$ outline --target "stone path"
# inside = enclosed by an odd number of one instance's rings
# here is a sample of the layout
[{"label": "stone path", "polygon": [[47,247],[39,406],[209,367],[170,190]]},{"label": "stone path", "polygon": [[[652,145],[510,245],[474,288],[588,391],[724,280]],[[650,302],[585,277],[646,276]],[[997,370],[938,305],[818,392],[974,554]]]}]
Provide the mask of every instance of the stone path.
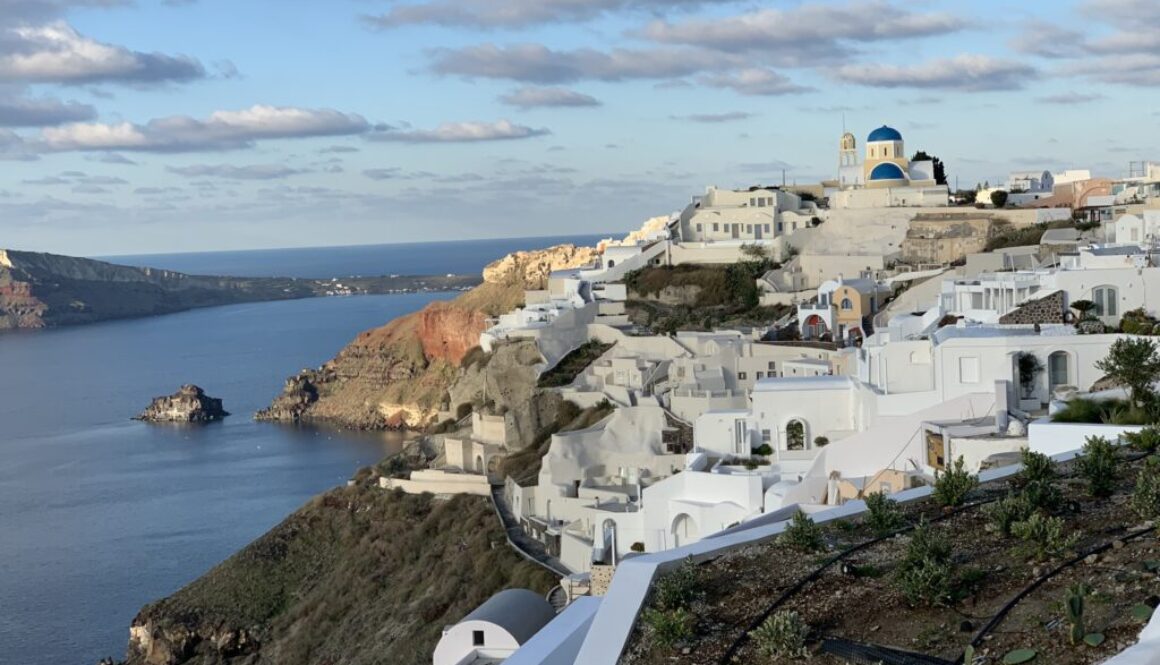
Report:
[{"label": "stone path", "polygon": [[493,484],[491,488],[492,503],[505,531],[508,543],[523,557],[547,569],[554,574],[561,577],[566,577],[572,573],[561,561],[547,553],[542,543],[527,535],[517,522],[504,496],[504,486]]}]

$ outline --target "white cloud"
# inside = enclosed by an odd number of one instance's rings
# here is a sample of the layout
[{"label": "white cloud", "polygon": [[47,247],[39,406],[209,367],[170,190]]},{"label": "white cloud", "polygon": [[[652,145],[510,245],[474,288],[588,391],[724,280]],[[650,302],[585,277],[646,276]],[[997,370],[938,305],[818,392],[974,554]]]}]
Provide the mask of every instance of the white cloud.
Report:
[{"label": "white cloud", "polygon": [[553,22],[588,20],[610,12],[627,11],[662,11],[694,7],[710,4],[724,4],[734,0],[431,0],[396,5],[384,14],[362,17],[369,25],[379,28],[392,28],[415,24],[432,24],[446,26],[491,27],[520,27]]},{"label": "white cloud", "polygon": [[269,180],[280,179],[306,172],[305,171],[278,164],[262,164],[239,166],[224,164],[196,165],[180,167],[167,167],[169,172],[187,177],[206,177],[233,180]]},{"label": "white cloud", "polygon": [[204,120],[185,116],[173,116],[152,120],[143,125],[125,122],[113,124],[99,123],[76,123],[42,130],[40,138],[29,141],[29,145],[44,151],[133,151],[188,152],[225,150],[249,147],[259,140],[324,136],[356,135],[370,131],[370,125],[362,116],[326,109],[318,110],[258,105],[241,111],[217,111]]},{"label": "white cloud", "polygon": [[967,91],[1013,90],[1024,87],[1027,82],[1038,77],[1038,71],[1032,66],[1016,61],[975,54],[963,54],[950,58],[934,60],[911,66],[876,64],[847,65],[834,70],[835,77],[844,82],[873,87],[895,88],[902,87]]},{"label": "white cloud", "polygon": [[704,85],[717,88],[727,88],[744,95],[757,96],[777,96],[810,92],[815,89],[797,84],[784,75],[769,69],[759,68],[746,68],[737,72],[716,74],[707,74],[699,77],[698,81]]},{"label": "white cloud", "polygon": [[404,129],[390,129],[366,135],[368,139],[378,141],[390,141],[414,143],[463,142],[475,142],[523,139],[547,135],[551,133],[546,127],[538,129],[512,123],[506,119],[492,123],[484,122],[458,122],[444,123],[432,130]]},{"label": "white cloud", "polygon": [[71,101],[67,102],[52,98],[32,98],[15,96],[9,97],[0,94],[0,127],[41,127],[90,120],[96,117],[96,111],[92,106]]},{"label": "white cloud", "polygon": [[732,122],[752,118],[755,114],[749,112],[737,111],[732,112],[718,113],[708,113],[670,116],[671,119],[710,124]]},{"label": "white cloud", "polygon": [[554,107],[593,107],[600,106],[601,102],[594,97],[576,91],[555,87],[542,87],[526,86],[501,96],[499,99],[502,103],[523,108]]},{"label": "white cloud", "polygon": [[655,79],[674,78],[709,70],[721,70],[739,66],[746,61],[741,57],[698,49],[616,49],[606,52],[588,48],[558,51],[539,44],[521,44],[509,46],[485,44],[459,49],[441,49],[433,51],[432,71],[438,74],[464,76],[470,78],[506,79],[541,84],[565,83],[586,80],[618,81],[632,79]]},{"label": "white cloud", "polygon": [[120,46],[105,44],[84,36],[62,20],[40,25],[20,25],[0,30],[0,80],[68,84],[86,84],[104,82],[148,84],[199,79],[206,75],[204,67],[192,58],[134,51]]},{"label": "white cloud", "polygon": [[902,9],[882,0],[841,5],[808,4],[790,9],[763,9],[733,16],[698,18],[679,23],[660,20],[650,23],[642,32],[643,36],[658,42],[696,46],[731,52],[761,52],[776,56],[778,64],[800,65],[848,57],[851,51],[843,42],[872,42],[934,36],[960,31],[969,25],[965,19],[942,13],[916,13]]}]

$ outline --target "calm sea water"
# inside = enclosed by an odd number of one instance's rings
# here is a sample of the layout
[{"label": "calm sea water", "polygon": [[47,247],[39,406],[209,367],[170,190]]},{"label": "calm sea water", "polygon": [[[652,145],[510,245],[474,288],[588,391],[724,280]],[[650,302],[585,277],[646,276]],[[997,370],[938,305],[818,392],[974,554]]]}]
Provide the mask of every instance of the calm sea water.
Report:
[{"label": "calm sea water", "polygon": [[489,262],[515,251],[537,249],[568,242],[591,246],[601,239],[612,236],[621,237],[623,232],[599,235],[516,238],[434,243],[414,243],[342,247],[215,252],[186,254],[128,255],[99,258],[121,264],[154,267],[195,274],[242,276],[269,276],[311,278],[327,278],[339,276],[478,274]]},{"label": "calm sea water", "polygon": [[[398,437],[320,432],[252,422],[251,414],[271,401],[289,374],[325,362],[357,334],[447,295],[414,294],[247,304],[65,329],[0,334],[0,664],[91,665],[100,657],[124,655],[130,621],[142,605],[174,592],[266,531],[313,495],[344,482],[358,469],[399,449]],[[142,257],[143,264],[196,272],[259,275],[321,276],[360,273],[438,273],[475,271],[505,252],[493,243],[448,243],[427,246],[419,256],[413,246]],[[235,414],[219,424],[191,428],[152,426],[128,420],[153,398],[191,382],[202,386]],[[542,240],[496,242],[512,249],[544,246]]]}]

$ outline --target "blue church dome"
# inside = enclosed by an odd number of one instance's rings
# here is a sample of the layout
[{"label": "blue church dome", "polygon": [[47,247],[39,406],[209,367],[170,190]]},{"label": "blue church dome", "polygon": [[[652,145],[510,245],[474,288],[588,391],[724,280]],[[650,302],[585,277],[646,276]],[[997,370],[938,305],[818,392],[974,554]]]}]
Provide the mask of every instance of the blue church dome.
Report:
[{"label": "blue church dome", "polygon": [[896,164],[887,162],[878,165],[873,168],[869,177],[870,181],[889,180],[905,180],[906,176],[901,168]]},{"label": "blue church dome", "polygon": [[872,131],[869,135],[868,142],[885,141],[902,141],[902,135],[895,129],[885,125]]}]

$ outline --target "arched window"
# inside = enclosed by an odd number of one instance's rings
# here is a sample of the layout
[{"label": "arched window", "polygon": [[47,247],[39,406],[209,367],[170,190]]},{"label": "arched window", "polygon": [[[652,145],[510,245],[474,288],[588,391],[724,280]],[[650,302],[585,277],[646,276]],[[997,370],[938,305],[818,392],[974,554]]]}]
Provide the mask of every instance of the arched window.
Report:
[{"label": "arched window", "polygon": [[615,261],[611,260],[609,260],[607,266],[608,264],[608,268],[611,268],[615,266]]},{"label": "arched window", "polygon": [[849,298],[844,298],[841,302],[841,310],[853,310],[853,305],[852,300]]},{"label": "arched window", "polygon": [[1104,317],[1112,317],[1118,315],[1118,289],[1113,286],[1101,286],[1093,289],[1092,301],[1095,302],[1094,315]]},{"label": "arched window", "polygon": [[794,451],[806,450],[806,432],[804,423],[799,420],[793,420],[788,423],[786,427],[786,440],[787,450]]}]

